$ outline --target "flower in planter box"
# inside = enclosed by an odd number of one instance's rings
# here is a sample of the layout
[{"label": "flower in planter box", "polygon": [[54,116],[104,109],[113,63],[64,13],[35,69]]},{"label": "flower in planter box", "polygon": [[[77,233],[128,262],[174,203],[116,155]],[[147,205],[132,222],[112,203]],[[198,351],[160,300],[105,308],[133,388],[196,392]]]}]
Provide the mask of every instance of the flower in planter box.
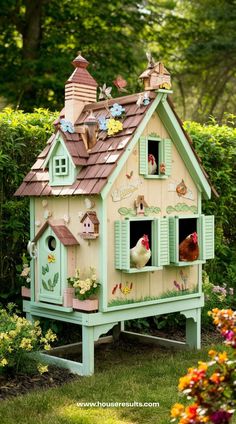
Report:
[{"label": "flower in planter box", "polygon": [[94,268],[90,267],[90,271],[88,273],[84,273],[81,277],[81,273],[79,269],[77,269],[75,277],[72,277],[68,278],[68,282],[71,286],[75,288],[75,297],[79,299],[80,300],[85,300],[90,298],[98,293],[100,287],[100,283],[97,281],[97,277]]}]

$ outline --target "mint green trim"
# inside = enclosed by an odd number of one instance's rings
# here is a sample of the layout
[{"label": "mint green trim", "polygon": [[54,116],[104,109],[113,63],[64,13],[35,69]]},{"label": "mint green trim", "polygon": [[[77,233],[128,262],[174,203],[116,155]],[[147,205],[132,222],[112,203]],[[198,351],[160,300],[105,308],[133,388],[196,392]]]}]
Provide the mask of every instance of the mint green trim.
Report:
[{"label": "mint green trim", "polygon": [[107,278],[108,266],[107,259],[108,255],[107,236],[108,231],[107,228],[107,206],[105,201],[100,197],[98,206],[99,208],[100,231],[99,244],[100,248],[99,259],[101,275],[101,282],[102,286],[99,295],[99,310],[101,311],[107,308],[108,284]]},{"label": "mint green trim", "polygon": [[151,272],[161,270],[164,268],[161,266],[146,266],[142,268],[134,268],[126,269],[122,269],[122,272],[127,273],[136,273],[147,272]]},{"label": "mint green trim", "polygon": [[189,172],[194,182],[202,187],[203,192],[206,198],[210,200],[211,194],[211,188],[194,154],[188,141],[185,136],[183,131],[172,110],[167,101],[164,101],[159,103],[157,110],[159,116],[165,127],[171,137]]},{"label": "mint green trim", "polygon": [[182,313],[186,318],[186,341],[187,345],[191,348],[200,349],[201,347],[201,308],[195,308],[195,309],[183,312]]},{"label": "mint green trim", "polygon": [[202,212],[202,194],[200,189],[198,189],[198,195],[197,193],[198,197],[197,202],[198,213],[201,214]]},{"label": "mint green trim", "polygon": [[75,168],[75,166],[72,159],[70,154],[67,148],[66,147],[65,143],[62,137],[59,132],[58,132],[55,137],[53,144],[47,156],[43,165],[43,169],[45,169],[48,164],[48,163],[50,160],[54,155],[55,148],[56,150],[59,144],[61,144],[66,152],[67,152],[68,157],[71,163]]},{"label": "mint green trim", "polygon": [[[35,199],[31,197],[30,200],[30,239],[31,241],[34,240],[35,236]],[[35,299],[35,259],[31,259],[30,264],[30,275],[31,281],[30,285],[31,291],[31,300],[34,301]]]},{"label": "mint green trim", "polygon": [[89,313],[77,312],[76,311],[69,313],[63,311],[63,307],[59,308],[54,311],[49,308],[48,309],[46,303],[42,308],[40,303],[33,302],[33,305],[30,301],[24,300],[23,303],[23,310],[34,317],[44,317],[61,321],[82,325],[93,326],[114,322],[118,322],[126,320],[147,317],[147,316],[160,315],[175,312],[179,312],[191,309],[200,308],[204,306],[204,296],[196,293],[195,294],[180,296],[174,298],[162,299],[158,301],[150,301],[124,305],[113,307],[108,307],[106,311],[88,314]]},{"label": "mint green trim", "polygon": [[132,150],[135,146],[143,132],[154,111],[155,111],[163,96],[163,91],[160,91],[148,110],[146,114],[142,121],[136,130],[133,136],[131,141],[128,145],[126,149],[118,163],[114,171],[110,177],[109,177],[105,187],[104,188],[101,193],[102,198],[105,199],[109,193],[110,190],[117,177],[118,177],[122,169],[126,162],[129,157]]},{"label": "mint green trim", "polygon": [[151,179],[162,180],[160,179],[164,180],[169,178],[168,177],[167,175],[152,175],[146,174],[145,177],[145,179]]},{"label": "mint green trim", "polygon": [[35,306],[36,307],[50,310],[55,311],[67,312],[72,312],[73,310],[73,308],[71,307],[65,307],[58,305],[48,304],[41,302],[31,302],[31,306]]},{"label": "mint green trim", "polygon": [[201,264],[205,264],[207,262],[204,260],[195,260],[197,261],[188,262],[182,261],[170,263],[171,264],[165,266],[174,267],[179,267],[192,266]]}]

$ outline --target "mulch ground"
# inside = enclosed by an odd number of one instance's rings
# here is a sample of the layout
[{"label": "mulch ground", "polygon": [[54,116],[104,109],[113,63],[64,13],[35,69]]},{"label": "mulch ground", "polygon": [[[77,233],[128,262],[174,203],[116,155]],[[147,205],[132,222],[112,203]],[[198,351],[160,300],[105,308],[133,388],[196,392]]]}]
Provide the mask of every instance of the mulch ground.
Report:
[{"label": "mulch ground", "polygon": [[40,389],[47,389],[59,386],[77,377],[67,371],[67,370],[52,366],[48,367],[49,372],[45,373],[41,375],[40,374],[26,375],[22,373],[18,373],[14,375],[0,375],[0,401],[8,398],[25,394],[33,390]]}]

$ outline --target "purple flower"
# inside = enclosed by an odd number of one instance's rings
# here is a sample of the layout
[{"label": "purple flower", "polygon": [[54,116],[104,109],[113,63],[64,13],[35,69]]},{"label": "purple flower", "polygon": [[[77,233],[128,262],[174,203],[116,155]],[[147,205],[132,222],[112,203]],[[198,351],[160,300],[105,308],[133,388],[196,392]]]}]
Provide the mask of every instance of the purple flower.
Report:
[{"label": "purple flower", "polygon": [[180,291],[181,289],[180,285],[175,279],[174,282],[173,282],[176,288]]},{"label": "purple flower", "polygon": [[232,340],[234,336],[234,332],[231,330],[226,330],[224,333],[224,337],[227,341],[231,341]]},{"label": "purple flower", "polygon": [[214,412],[210,417],[211,421],[215,424],[228,424],[232,415],[232,413],[222,410],[221,410]]}]

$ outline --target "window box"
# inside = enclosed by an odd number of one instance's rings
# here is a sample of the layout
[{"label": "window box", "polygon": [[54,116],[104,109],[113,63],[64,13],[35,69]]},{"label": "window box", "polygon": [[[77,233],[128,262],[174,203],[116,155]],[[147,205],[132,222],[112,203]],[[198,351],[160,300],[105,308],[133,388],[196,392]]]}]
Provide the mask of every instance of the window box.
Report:
[{"label": "window box", "polygon": [[[170,264],[177,266],[189,266],[198,264],[203,263],[208,259],[214,258],[214,216],[196,215],[189,215],[187,216],[179,216],[169,217],[169,234],[170,256]],[[179,245],[187,236],[193,232],[197,232],[198,236],[199,253],[199,257],[197,260],[189,262],[181,261],[179,259]]]},{"label": "window box", "polygon": [[[150,272],[162,269],[164,265],[169,264],[169,233],[168,218],[160,218],[154,219],[144,217],[146,218],[132,219],[126,219],[122,221],[115,221],[115,268],[127,273]],[[151,257],[145,267],[139,269],[135,267],[130,267],[130,249],[134,247],[139,239],[139,238],[146,234],[148,235],[151,252]]]},{"label": "window box", "polygon": [[[155,179],[165,179],[171,175],[172,152],[172,141],[169,139],[163,139],[159,137],[155,136],[149,136],[145,137],[141,137],[139,142],[140,150],[140,174],[146,178]],[[154,159],[156,164],[156,169],[155,173],[152,173],[149,168],[149,163],[148,159],[151,154]]]}]

